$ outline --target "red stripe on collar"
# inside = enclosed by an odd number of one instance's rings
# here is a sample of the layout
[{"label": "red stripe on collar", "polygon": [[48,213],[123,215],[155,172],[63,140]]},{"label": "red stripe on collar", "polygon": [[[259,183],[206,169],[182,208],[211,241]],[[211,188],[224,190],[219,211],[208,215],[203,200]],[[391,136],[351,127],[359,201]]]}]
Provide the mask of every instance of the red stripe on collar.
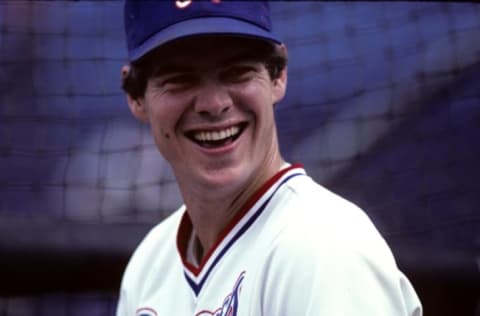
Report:
[{"label": "red stripe on collar", "polygon": [[226,227],[222,231],[214,245],[211,247],[202,260],[199,266],[197,267],[187,261],[186,257],[186,253],[189,240],[193,227],[189,216],[187,210],[183,213],[177,233],[177,250],[185,267],[196,276],[201,272],[205,264],[207,263],[211,256],[218,246],[229,233],[248,212],[251,208],[281,177],[292,169],[303,168],[303,164],[295,163],[279,171],[262,185],[248,200],[238,213],[234,216]]}]

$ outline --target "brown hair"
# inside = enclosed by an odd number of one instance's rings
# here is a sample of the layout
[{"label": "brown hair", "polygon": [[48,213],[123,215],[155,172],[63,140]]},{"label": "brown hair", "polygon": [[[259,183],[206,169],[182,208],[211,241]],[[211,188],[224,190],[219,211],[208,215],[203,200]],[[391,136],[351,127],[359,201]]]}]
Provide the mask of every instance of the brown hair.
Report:
[{"label": "brown hair", "polygon": [[[134,99],[140,98],[144,96],[149,78],[150,80],[157,72],[155,60],[157,59],[160,52],[158,48],[137,61],[131,62],[129,72],[123,75],[121,85],[122,89]],[[282,71],[287,66],[287,57],[286,52],[281,46],[262,40],[246,39],[244,40],[251,41],[246,45],[253,45],[252,47],[253,59],[263,62],[270,76],[271,80],[277,79]]]}]

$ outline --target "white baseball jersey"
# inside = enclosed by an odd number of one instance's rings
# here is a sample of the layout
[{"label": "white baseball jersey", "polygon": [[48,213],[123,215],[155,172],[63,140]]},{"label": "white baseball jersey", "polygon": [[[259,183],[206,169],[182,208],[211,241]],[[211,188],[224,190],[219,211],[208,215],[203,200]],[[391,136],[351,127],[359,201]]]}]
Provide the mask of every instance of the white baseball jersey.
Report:
[{"label": "white baseball jersey", "polygon": [[399,271],[389,248],[365,213],[356,206],[314,182],[299,165],[293,165],[280,171],[257,192],[237,215],[202,261],[198,264],[192,259],[194,231],[184,206],[154,228],[146,237],[134,253],[124,274],[116,316],[163,316],[167,315],[184,316],[263,316],[297,316],[302,315],[321,316],[346,315],[393,316],[422,315],[422,310],[418,297],[406,277]]}]

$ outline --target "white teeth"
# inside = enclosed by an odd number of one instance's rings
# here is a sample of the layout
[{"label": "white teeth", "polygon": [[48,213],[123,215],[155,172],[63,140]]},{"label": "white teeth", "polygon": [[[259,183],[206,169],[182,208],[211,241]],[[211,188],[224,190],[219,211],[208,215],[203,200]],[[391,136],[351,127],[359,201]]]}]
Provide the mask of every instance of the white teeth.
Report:
[{"label": "white teeth", "polygon": [[196,132],[194,135],[194,139],[200,141],[218,141],[234,136],[238,134],[240,130],[238,126],[232,126],[232,127],[219,131],[206,131]]}]

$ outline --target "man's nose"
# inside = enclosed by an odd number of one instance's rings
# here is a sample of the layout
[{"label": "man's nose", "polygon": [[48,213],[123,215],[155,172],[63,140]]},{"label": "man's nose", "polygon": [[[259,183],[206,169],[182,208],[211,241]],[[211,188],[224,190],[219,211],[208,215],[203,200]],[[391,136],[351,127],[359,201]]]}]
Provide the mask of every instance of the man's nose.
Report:
[{"label": "man's nose", "polygon": [[233,105],[233,101],[229,92],[228,88],[223,85],[217,81],[211,80],[202,84],[197,93],[195,101],[195,111],[200,114],[204,116],[213,117],[219,117],[227,112],[231,109]]}]

